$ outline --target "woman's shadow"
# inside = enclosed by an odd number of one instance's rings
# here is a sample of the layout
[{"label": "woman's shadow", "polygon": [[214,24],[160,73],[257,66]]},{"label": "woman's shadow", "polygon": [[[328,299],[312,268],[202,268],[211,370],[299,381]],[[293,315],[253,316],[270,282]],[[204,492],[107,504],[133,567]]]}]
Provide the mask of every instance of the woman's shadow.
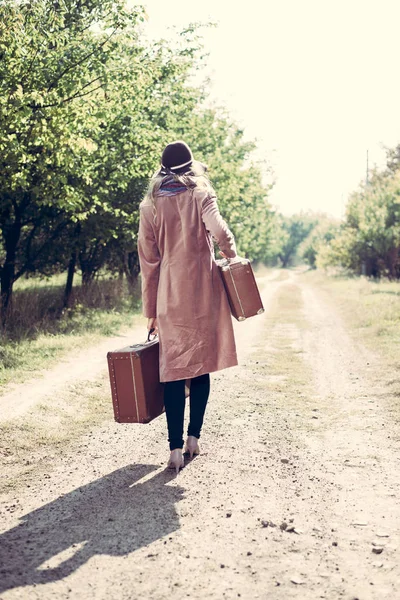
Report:
[{"label": "woman's shadow", "polygon": [[[138,481],[160,467],[153,465],[129,465],[91,483],[81,487],[26,515],[20,524],[0,536],[0,593],[15,587],[51,582],[66,577],[96,554],[119,556],[125,555],[178,529],[179,521],[175,505],[182,497],[184,488],[166,485],[173,476],[165,470],[142,483]],[[63,552],[69,555],[58,560],[54,557]],[[51,559],[59,563],[55,565],[44,565]]]}]

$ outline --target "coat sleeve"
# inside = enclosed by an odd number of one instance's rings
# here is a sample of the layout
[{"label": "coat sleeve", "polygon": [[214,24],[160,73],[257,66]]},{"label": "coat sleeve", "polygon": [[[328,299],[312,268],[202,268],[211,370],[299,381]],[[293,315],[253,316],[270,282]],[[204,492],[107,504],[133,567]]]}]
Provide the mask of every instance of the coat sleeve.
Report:
[{"label": "coat sleeve", "polygon": [[161,259],[158,247],[156,241],[153,228],[145,213],[141,208],[140,215],[138,242],[138,250],[140,265],[142,285],[142,297],[143,313],[145,317],[152,318],[157,316],[157,296],[159,277]]},{"label": "coat sleeve", "polygon": [[202,219],[206,228],[211,234],[221,250],[228,258],[235,258],[237,255],[235,241],[232,233],[220,214],[216,198],[208,196],[202,201]]}]

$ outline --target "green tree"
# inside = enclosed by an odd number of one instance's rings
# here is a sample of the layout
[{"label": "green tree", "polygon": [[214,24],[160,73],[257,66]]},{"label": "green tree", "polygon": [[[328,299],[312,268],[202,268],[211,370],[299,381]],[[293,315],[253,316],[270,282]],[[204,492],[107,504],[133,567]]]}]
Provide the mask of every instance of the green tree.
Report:
[{"label": "green tree", "polygon": [[332,265],[337,265],[359,274],[378,277],[384,275],[393,278],[400,278],[400,171],[395,170],[392,174],[374,172],[369,185],[361,187],[351,195],[347,208],[345,221],[336,237],[332,240],[331,244],[322,250],[318,259],[319,264],[324,267]]},{"label": "green tree", "polygon": [[340,227],[340,221],[329,217],[325,215],[316,215],[317,221],[307,237],[300,243],[298,250],[298,256],[313,268],[316,268],[318,255],[323,247],[330,243],[336,236]]},{"label": "green tree", "polygon": [[244,132],[229,116],[222,108],[199,108],[185,118],[181,119],[178,133],[187,140],[196,156],[209,166],[209,175],[217,193],[221,212],[229,223],[237,241],[239,253],[255,260],[267,260],[272,253],[271,246],[271,238],[273,214],[268,198],[271,186],[263,184],[263,174],[267,167],[263,164],[257,164],[251,159],[256,145],[244,139]]},{"label": "green tree", "polygon": [[288,217],[280,216],[279,219],[281,230],[280,238],[281,242],[278,257],[280,260],[283,268],[288,267],[294,260],[297,254],[300,244],[305,240],[316,223],[316,217],[306,213],[301,213]]},{"label": "green tree", "polygon": [[[47,0],[16,4],[11,0],[2,0],[0,7],[0,147],[2,166],[0,181],[0,227],[3,251],[0,256],[1,310],[3,323],[11,300],[13,284],[18,277],[35,269],[48,273],[61,235],[67,232],[69,241],[64,248],[64,267],[69,266],[66,298],[71,288],[74,269],[78,259],[84,268],[86,281],[91,279],[107,255],[105,247],[121,238],[129,225],[131,243],[137,228],[137,209],[144,187],[178,115],[192,111],[202,93],[187,84],[200,49],[194,27],[189,27],[180,38],[180,44],[172,48],[162,42],[146,48],[140,39],[141,8],[126,10],[124,2],[118,0],[54,3]],[[141,192],[129,200],[126,195],[128,189]]]},{"label": "green tree", "polygon": [[[20,252],[23,241],[28,249],[35,235],[35,229],[50,209],[52,216],[51,239],[56,239],[71,219],[85,218],[87,209],[82,189],[89,177],[84,168],[93,149],[93,144],[86,134],[89,122],[95,127],[97,106],[105,96],[109,74],[107,67],[117,44],[117,34],[122,31],[131,36],[143,14],[138,8],[126,12],[123,1],[113,0],[79,2],[66,0],[63,4],[42,0],[16,3],[11,0],[2,0],[0,6],[0,225],[4,252],[0,269],[2,322],[4,323],[11,299],[14,281],[31,267],[33,256],[17,265],[17,259],[25,256],[26,252]],[[50,240],[42,235],[44,246],[36,249],[36,255],[44,252]]]},{"label": "green tree", "polygon": [[136,243],[139,213],[138,206],[164,145],[173,138],[183,137],[210,166],[210,173],[218,190],[223,210],[237,237],[240,251],[260,261],[269,254],[273,218],[267,198],[269,189],[262,184],[262,171],[250,158],[254,145],[244,141],[243,132],[221,110],[203,108],[206,86],[194,87],[192,75],[202,65],[202,45],[198,26],[191,25],[178,35],[174,43],[162,41],[148,46],[141,36],[141,24],[145,15],[140,8],[126,9],[124,0],[67,0],[61,4],[45,0],[24,1],[0,0],[0,248],[1,312],[3,325],[11,303],[13,284],[21,275],[68,270],[64,304],[69,304],[75,270],[80,266],[85,284],[90,283],[103,266],[120,274],[124,271],[132,285],[139,274]]}]

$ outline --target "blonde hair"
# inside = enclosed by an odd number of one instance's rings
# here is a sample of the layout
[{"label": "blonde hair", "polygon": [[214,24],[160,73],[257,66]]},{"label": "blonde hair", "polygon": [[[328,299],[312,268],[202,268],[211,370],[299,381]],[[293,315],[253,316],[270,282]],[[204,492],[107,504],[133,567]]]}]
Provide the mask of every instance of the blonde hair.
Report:
[{"label": "blonde hair", "polygon": [[[215,193],[208,177],[204,174],[197,176],[191,172],[183,174],[172,174],[174,181],[178,182],[185,186],[190,190],[200,189],[214,195]],[[153,219],[156,222],[157,213],[156,206],[157,197],[163,181],[167,176],[158,169],[150,179],[147,192],[141,204],[143,206],[147,205],[152,205]]]}]

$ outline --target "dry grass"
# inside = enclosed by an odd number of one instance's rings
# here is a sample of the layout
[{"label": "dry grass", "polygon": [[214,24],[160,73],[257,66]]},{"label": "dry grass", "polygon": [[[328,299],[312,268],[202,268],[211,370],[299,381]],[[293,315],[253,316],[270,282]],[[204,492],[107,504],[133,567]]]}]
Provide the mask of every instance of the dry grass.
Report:
[{"label": "dry grass", "polygon": [[[99,278],[86,288],[81,286],[79,280],[75,284],[72,295],[70,308],[63,308],[63,300],[65,280],[66,275],[58,275],[46,280],[36,278],[17,281],[15,286],[12,316],[2,334],[7,341],[18,341],[36,339],[38,335],[45,334],[49,335],[70,334],[78,331],[97,330],[103,321],[95,317],[100,313],[117,314],[139,309],[140,295],[139,284],[133,293],[128,289],[126,281],[108,277]],[[108,326],[105,321],[104,328]]]},{"label": "dry grass", "polygon": [[355,278],[329,277],[317,271],[304,273],[304,278],[311,284],[317,286],[334,300],[335,305],[352,333],[369,347],[381,354],[385,359],[396,365],[400,365],[400,282],[378,281],[369,280],[362,277]]},{"label": "dry grass", "polygon": [[252,371],[252,388],[263,394],[269,400],[263,405],[266,412],[270,411],[271,403],[275,405],[277,410],[282,410],[285,420],[289,414],[294,414],[308,408],[315,406],[313,376],[310,364],[303,359],[303,352],[301,348],[301,338],[302,332],[308,325],[304,317],[302,296],[300,288],[294,284],[288,283],[282,286],[274,298],[265,321],[263,333],[259,338],[264,341],[256,350],[249,366]]},{"label": "dry grass", "polygon": [[63,309],[62,303],[65,276],[58,275],[50,280],[29,279],[18,281],[15,292],[13,320],[2,334],[0,345],[0,389],[10,381],[21,382],[29,378],[35,372],[52,366],[66,353],[95,343],[100,338],[116,334],[121,328],[131,326],[140,306],[139,290],[130,293],[125,282],[111,279],[104,279],[96,282],[88,289],[83,289],[78,285],[74,290],[73,303],[71,309]]}]

